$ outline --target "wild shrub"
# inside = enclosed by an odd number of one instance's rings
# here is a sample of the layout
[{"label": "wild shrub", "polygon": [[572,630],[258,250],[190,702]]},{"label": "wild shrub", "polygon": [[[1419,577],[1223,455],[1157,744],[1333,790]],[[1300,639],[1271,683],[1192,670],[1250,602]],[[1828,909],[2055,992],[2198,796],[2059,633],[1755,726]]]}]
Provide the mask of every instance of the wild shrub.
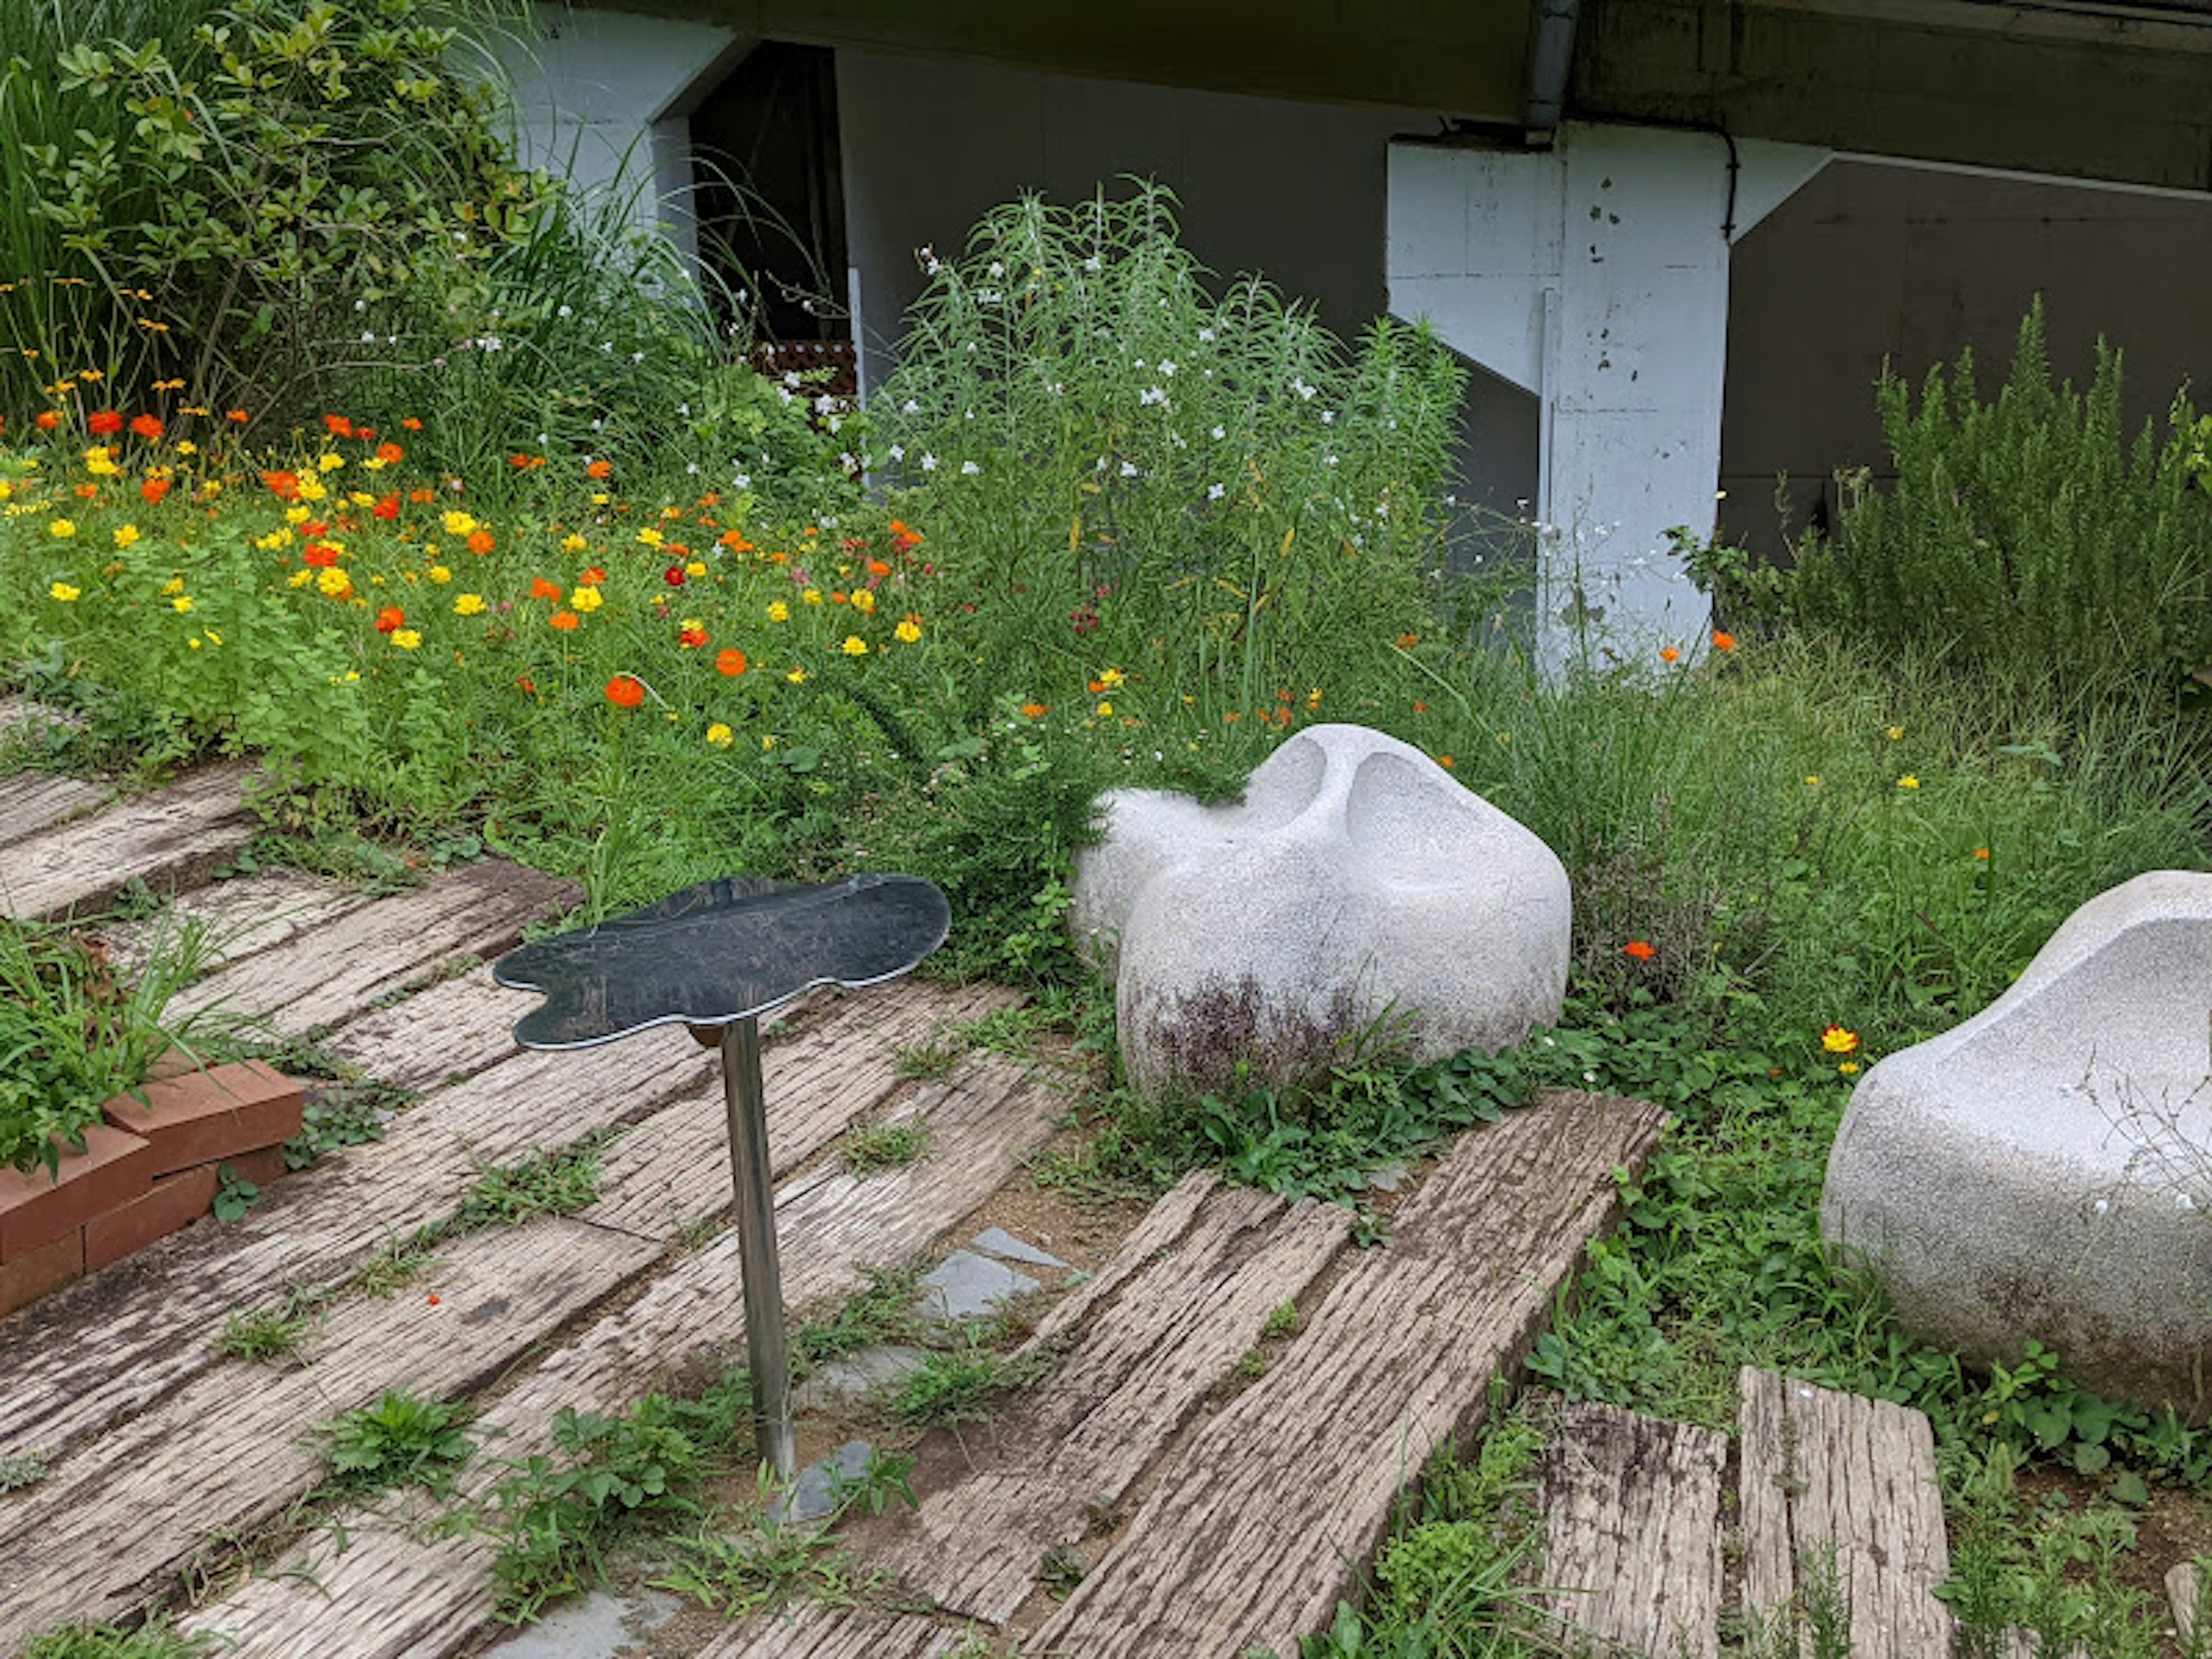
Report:
[{"label": "wild shrub", "polygon": [[2099,343],[2095,375],[2087,394],[2052,380],[2039,300],[2021,323],[2010,377],[1991,402],[1978,394],[1972,353],[1931,370],[1917,398],[1901,380],[1886,378],[1879,392],[1883,432],[1898,477],[1887,489],[1856,486],[1833,538],[1808,538],[1784,593],[1796,623],[1880,653],[1913,650],[1959,670],[2075,690],[2121,677],[2169,679],[2212,665],[2212,498],[2191,484],[2203,462],[2203,433],[2185,393],[2173,399],[2162,434],[2149,422],[2131,440],[2122,422],[2122,356]]}]

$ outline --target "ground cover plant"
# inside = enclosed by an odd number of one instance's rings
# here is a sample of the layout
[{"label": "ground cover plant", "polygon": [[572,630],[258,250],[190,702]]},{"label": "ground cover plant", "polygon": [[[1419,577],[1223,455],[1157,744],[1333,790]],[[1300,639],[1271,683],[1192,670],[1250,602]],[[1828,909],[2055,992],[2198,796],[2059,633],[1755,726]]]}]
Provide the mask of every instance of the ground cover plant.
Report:
[{"label": "ground cover plant", "polygon": [[[2205,1432],[2083,1395],[2050,1355],[1985,1378],[1911,1340],[1820,1247],[1814,1217],[1828,1143],[1860,1069],[1986,1006],[2075,906],[2142,870],[2207,864],[2206,726],[2184,695],[2203,558],[2202,428],[2180,407],[2165,438],[2123,445],[2112,385],[2058,392],[2030,349],[1990,409],[1959,372],[1884,404],[1904,483],[1859,500],[1793,578],[1708,557],[1729,626],[1547,678],[1513,641],[1503,595],[1446,580],[1442,504],[1459,371],[1418,331],[1385,325],[1349,346],[1260,281],[1202,272],[1179,246],[1171,197],[1133,185],[1076,204],[1009,204],[933,270],[896,377],[865,415],[746,369],[680,281],[636,282],[639,251],[500,149],[495,97],[431,75],[418,5],[109,3],[56,24],[35,9],[0,39],[52,75],[0,77],[19,122],[0,142],[0,224],[29,278],[0,296],[16,345],[0,396],[0,676],[85,718],[86,726],[9,763],[159,769],[216,751],[261,758],[272,857],[384,848],[386,871],[491,850],[582,879],[596,915],[736,868],[811,876],[904,866],[945,886],[959,923],[945,964],[1024,983],[1110,1050],[1110,1014],[1066,945],[1067,870],[1104,787],[1156,782],[1219,795],[1300,726],[1346,718],[1397,734],[1540,834],[1566,863],[1576,889],[1573,986],[1562,1025],[1514,1054],[1419,1069],[1351,1055],[1323,1088],[1159,1102],[1111,1088],[1088,1103],[1089,1149],[1055,1166],[1061,1180],[1147,1191],[1200,1162],[1281,1192],[1356,1200],[1367,1174],[1564,1084],[1643,1096],[1677,1119],[1531,1369],[1560,1390],[1708,1423],[1727,1419],[1738,1364],[1770,1365],[1929,1411],[1961,1538],[1961,1616],[2022,1622],[2103,1562],[2150,1490],[2200,1488],[2212,1468]],[[516,1615],[590,1577],[618,1510],[684,1523],[691,1473],[726,1431],[652,1412],[570,1425],[559,1457],[514,1469],[489,1505]],[[1496,1504],[1442,1504],[1322,1651],[1449,1654],[1493,1640],[1448,1632],[1441,1589],[1497,1559]],[[164,184],[206,143],[204,217],[238,237],[298,235],[302,219],[228,220],[271,156],[315,169],[353,213],[305,240],[287,292],[223,299]],[[332,133],[374,136],[404,107],[453,142],[372,179],[301,131],[297,100],[344,78]],[[465,1225],[572,1205],[592,1180],[587,1157],[487,1178]],[[2102,1483],[2098,1518],[2007,1497],[2021,1461]],[[287,1304],[228,1334],[234,1352],[281,1358],[312,1333],[312,1310]],[[2180,630],[2118,645],[2106,594]],[[2014,597],[2033,588],[2035,638],[2071,643],[2032,673]],[[26,945],[33,983],[0,1007],[36,1012],[58,985]],[[356,257],[380,236],[409,252],[404,271]],[[846,1149],[864,1164],[913,1154],[880,1139]],[[224,76],[276,78],[251,110]],[[125,115],[167,137],[117,149]],[[443,266],[422,237],[463,227]]]}]

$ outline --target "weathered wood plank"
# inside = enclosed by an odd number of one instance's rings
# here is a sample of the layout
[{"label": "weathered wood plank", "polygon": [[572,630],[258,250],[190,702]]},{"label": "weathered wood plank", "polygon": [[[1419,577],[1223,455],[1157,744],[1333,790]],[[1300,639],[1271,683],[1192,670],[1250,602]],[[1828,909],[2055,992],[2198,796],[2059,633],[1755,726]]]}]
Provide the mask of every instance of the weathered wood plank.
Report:
[{"label": "weathered wood plank", "polygon": [[1060,1319],[1032,1337],[1030,1350],[1071,1343],[1054,1374],[987,1430],[965,1437],[968,1474],[887,1528],[893,1536],[870,1555],[938,1607],[1004,1626],[1036,1589],[1046,1553],[1083,1540],[1097,1509],[1115,1506],[1253,1347],[1274,1308],[1303,1294],[1349,1240],[1352,1216],[1343,1208],[1308,1201],[1294,1206],[1254,1189],[1226,1188],[1203,1174],[1182,1182],[1121,1249],[1101,1277],[1109,1291],[1087,1298],[1076,1325]]},{"label": "weathered wood plank", "polygon": [[172,893],[194,886],[249,842],[260,827],[243,797],[252,774],[242,763],[204,768],[159,791],[118,803],[104,811],[65,823],[10,846],[0,867],[0,915],[22,920],[49,920],[96,911],[136,880],[161,891]]},{"label": "weathered wood plank", "polygon": [[[818,1149],[884,1101],[885,1070],[902,1048],[925,1041],[947,1024],[1019,1002],[1020,994],[988,984],[939,992],[910,981],[893,991],[870,991],[853,1007],[854,1018],[865,1012],[867,1041],[878,1063],[854,1065],[851,1018],[814,1027],[769,1050],[763,1060],[763,1090],[769,1103],[771,1164],[780,1173],[792,1167],[798,1148]],[[581,1214],[599,1224],[661,1237],[686,1222],[728,1208],[731,1199],[726,1105],[720,1092],[708,1092],[661,1116],[653,1145],[635,1138],[611,1149],[606,1157],[607,1196]]]},{"label": "weathered wood plank", "polygon": [[204,931],[210,973],[325,927],[343,915],[373,902],[365,895],[300,870],[280,868],[233,880],[221,881],[176,896],[161,918],[122,923],[102,930],[117,963],[135,972],[143,965],[153,941],[166,936],[173,939],[181,927],[197,925]]},{"label": "weathered wood plank", "polygon": [[2167,1597],[2178,1643],[2184,1652],[2191,1651],[2208,1586],[2196,1559],[2175,1564],[2166,1575],[2162,1584]]},{"label": "weathered wood plank", "polygon": [[1161,1653],[1235,1655],[1257,1644],[1293,1653],[1303,1633],[1320,1626],[1380,1539],[1392,1501],[1435,1445],[1480,1421],[1493,1370],[1516,1365],[1588,1243],[1616,1213],[1614,1169],[1640,1164],[1662,1121],[1656,1109],[1630,1101],[1559,1093],[1495,1126],[1464,1135],[1400,1212],[1390,1245],[1352,1259],[1306,1328],[1269,1372],[1191,1437],[1173,1458],[1126,1533],[1039,1632],[1036,1646],[1100,1659]]},{"label": "weathered wood plank", "polygon": [[5,848],[91,811],[106,800],[112,793],[107,787],[67,776],[37,771],[22,771],[0,781],[0,858],[5,858]]},{"label": "weathered wood plank", "polygon": [[1723,1577],[1720,1501],[1728,1443],[1725,1434],[1589,1403],[1560,1403],[1545,1417],[1539,1500],[1545,1529],[1541,1602],[1569,1633],[1567,1648],[1665,1659],[1717,1659]]},{"label": "weathered wood plank", "polygon": [[1929,1424],[1923,1414],[1893,1404],[1826,1389],[1747,1367],[1740,1376],[1740,1522],[1744,1547],[1742,1603],[1746,1619],[1773,1625],[1832,1570],[1849,1607],[1850,1648],[1856,1659],[1937,1659],[1950,1653],[1954,1620],[1933,1592],[1948,1575],[1948,1548]]},{"label": "weathered wood plank", "polygon": [[[260,1576],[183,1621],[187,1630],[221,1635],[234,1659],[295,1659],[302,1653],[344,1653],[348,1659],[400,1659],[450,1652],[492,1632],[491,1552],[480,1543],[428,1542],[362,1512],[346,1517],[342,1554],[329,1533],[307,1539]],[[777,1199],[778,1228],[787,1306],[848,1292],[862,1280],[862,1266],[890,1267],[921,1250],[991,1194],[1049,1136],[1058,1105],[1049,1092],[1002,1062],[992,1061],[948,1085],[922,1091],[933,1128],[933,1152],[918,1164],[862,1181],[820,1169],[789,1182]],[[739,1255],[734,1231],[678,1261],[635,1301],[590,1323],[524,1375],[484,1413],[483,1430],[499,1433],[502,1456],[522,1456],[548,1448],[552,1421],[562,1408],[612,1413],[665,1382],[697,1352],[731,1352],[744,1334]]]},{"label": "weathered wood plank", "polygon": [[[209,1346],[233,1312],[274,1300],[283,1286],[336,1284],[385,1242],[449,1213],[483,1166],[514,1161],[678,1101],[720,1110],[718,1063],[680,1030],[661,1028],[604,1048],[567,1053],[522,1053],[429,1097],[392,1121],[385,1141],[357,1147],[275,1184],[240,1222],[196,1226],[0,1322],[0,1455],[63,1451],[215,1363]],[[894,1003],[935,1010],[960,1006],[932,987],[912,981],[837,1006],[791,1041],[771,1043],[763,1054],[772,1158],[780,1174],[819,1148],[783,1126],[806,1115],[812,1091],[832,1085],[847,1099],[857,1090],[872,1105],[898,1089],[894,1048],[874,1035],[926,1017]],[[640,1219],[665,1213],[629,1194],[628,1168],[610,1156],[602,1191]],[[442,986],[401,1006],[407,1008],[447,991]],[[712,1173],[726,1183],[726,1151]]]},{"label": "weathered wood plank", "polygon": [[513,1036],[513,1026],[541,1000],[536,994],[497,986],[489,964],[480,964],[392,1004],[346,1021],[320,1039],[320,1046],[339,1060],[356,1067],[367,1077],[423,1097],[521,1054]]},{"label": "weathered wood plank", "polygon": [[0,1652],[56,1622],[121,1617],[167,1588],[210,1534],[258,1526],[320,1480],[323,1459],[307,1428],[396,1387],[425,1397],[454,1398],[489,1381],[580,1307],[578,1284],[612,1286],[647,1264],[656,1251],[645,1241],[556,1218],[520,1229],[471,1236],[446,1249],[422,1288],[386,1301],[354,1298],[334,1309],[313,1367],[282,1372],[226,1363],[57,1466],[46,1480],[0,1510]]},{"label": "weathered wood plank", "polygon": [[817,1603],[800,1603],[774,1616],[757,1619],[712,1639],[696,1659],[941,1659],[970,1651],[967,1631],[915,1615],[884,1613],[864,1608],[830,1608]]},{"label": "weathered wood plank", "polygon": [[30,698],[12,695],[0,697],[0,747],[15,740],[37,741],[48,728],[76,729],[83,726],[82,717],[74,713],[37,702]]},{"label": "weathered wood plank", "polygon": [[210,975],[179,995],[173,1006],[179,1013],[213,1005],[257,1019],[284,1036],[339,1024],[460,957],[492,957],[517,942],[526,924],[568,908],[579,893],[574,884],[505,860],[490,860],[439,873],[418,887],[370,902],[337,909],[279,943]]}]

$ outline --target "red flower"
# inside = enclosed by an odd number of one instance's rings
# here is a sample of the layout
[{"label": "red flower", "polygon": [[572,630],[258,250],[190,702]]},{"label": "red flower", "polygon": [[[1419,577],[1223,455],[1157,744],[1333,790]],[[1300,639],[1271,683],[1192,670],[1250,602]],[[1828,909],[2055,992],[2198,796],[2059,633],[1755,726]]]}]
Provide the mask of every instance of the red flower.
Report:
[{"label": "red flower", "polygon": [[404,612],[400,607],[388,606],[380,610],[375,623],[375,630],[381,634],[391,634],[396,632],[404,625]]},{"label": "red flower", "polygon": [[338,559],[338,554],[336,549],[320,542],[311,542],[307,544],[302,556],[304,564],[311,568],[321,568],[335,566]]},{"label": "red flower", "polygon": [[149,441],[160,439],[163,435],[164,425],[159,418],[149,413],[143,413],[130,421],[130,428],[134,434]]},{"label": "red flower", "polygon": [[349,418],[342,415],[326,414],[321,419],[331,435],[343,438],[354,436],[353,427]]},{"label": "red flower", "polygon": [[399,514],[400,504],[398,495],[394,495],[383,497],[376,502],[372,509],[373,515],[380,520],[390,521],[396,520]]},{"label": "red flower", "polygon": [[633,709],[640,706],[647,694],[644,685],[633,677],[619,674],[609,680],[605,689],[605,694],[608,701],[621,708]]},{"label": "red flower", "polygon": [[702,647],[708,642],[708,635],[703,626],[687,626],[679,630],[678,639],[679,646],[687,649]]},{"label": "red flower", "polygon": [[94,413],[89,416],[87,422],[89,432],[96,435],[110,435],[121,430],[125,423],[123,416],[115,410],[101,410]]},{"label": "red flower", "polygon": [[515,682],[519,689],[526,694],[533,696],[537,695],[537,689],[533,681],[529,676],[520,676]]},{"label": "red flower", "polygon": [[140,495],[150,505],[158,505],[170,490],[172,487],[171,480],[165,478],[148,478],[140,485]]},{"label": "red flower", "polygon": [[1648,940],[1635,939],[1628,942],[1622,947],[1624,954],[1639,962],[1651,960],[1656,954],[1656,949]]},{"label": "red flower", "polygon": [[746,672],[750,665],[745,653],[733,647],[721,649],[715,660],[715,665],[719,672],[726,677],[737,678]]}]

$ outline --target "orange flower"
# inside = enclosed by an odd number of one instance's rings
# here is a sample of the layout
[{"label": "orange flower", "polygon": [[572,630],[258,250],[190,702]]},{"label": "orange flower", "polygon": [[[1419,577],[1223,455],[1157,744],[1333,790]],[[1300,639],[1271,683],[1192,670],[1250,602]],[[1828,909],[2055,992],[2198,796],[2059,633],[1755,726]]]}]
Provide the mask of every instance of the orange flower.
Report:
[{"label": "orange flower", "polygon": [[265,487],[281,500],[293,502],[300,498],[300,481],[296,475],[288,471],[264,471],[261,476]]},{"label": "orange flower", "polygon": [[142,413],[130,422],[131,430],[136,434],[149,441],[158,440],[163,434],[164,426],[159,418],[149,413]]},{"label": "orange flower", "polygon": [[725,676],[733,678],[740,676],[746,672],[750,665],[745,653],[734,647],[728,647],[719,652],[714,662],[718,672]]},{"label": "orange flower", "polygon": [[600,458],[589,462],[585,468],[586,477],[593,480],[605,480],[610,477],[612,470],[611,462]]},{"label": "orange flower", "polygon": [[640,706],[647,694],[643,684],[633,677],[618,674],[609,681],[605,689],[605,695],[609,702],[623,709],[633,709]]},{"label": "orange flower", "polygon": [[354,436],[353,428],[349,419],[343,415],[325,414],[322,418],[326,428],[333,436],[343,438]]},{"label": "orange flower", "polygon": [[381,634],[392,634],[404,625],[404,612],[400,607],[388,606],[380,611],[375,622],[375,630]]},{"label": "orange flower", "polygon": [[532,599],[556,601],[562,598],[564,591],[560,586],[542,578],[533,580],[529,594]]},{"label": "orange flower", "polygon": [[49,410],[41,411],[35,416],[35,424],[42,430],[50,432],[57,429],[61,418],[56,411]]},{"label": "orange flower", "polygon": [[1622,947],[1624,954],[1637,961],[1642,962],[1652,959],[1656,954],[1656,949],[1648,940],[1634,939],[1628,942]]},{"label": "orange flower", "polygon": [[[1437,761],[1439,765],[1446,769],[1452,769],[1455,766],[1454,757],[1448,754],[1437,756]],[[1284,720],[1283,724],[1288,724],[1288,720]]]},{"label": "orange flower", "polygon": [[1397,647],[1402,649],[1408,649],[1417,645],[1419,641],[1419,633],[1407,632],[1396,637],[1395,643]]},{"label": "orange flower", "polygon": [[576,613],[565,610],[556,611],[548,620],[551,627],[561,631],[573,631],[579,627],[580,619]]},{"label": "orange flower", "polygon": [[303,563],[309,568],[321,568],[336,566],[338,556],[337,550],[325,544],[311,541],[306,547],[302,554]]},{"label": "orange flower", "polygon": [[1680,653],[1677,647],[1669,645],[1662,647],[1658,654],[1662,663],[1671,665],[1679,659]]},{"label": "orange flower", "polygon": [[596,586],[605,582],[606,574],[603,568],[592,566],[582,572],[579,578],[579,586]]},{"label": "orange flower", "polygon": [[739,553],[755,550],[754,545],[739,531],[732,530],[723,533],[718,539],[720,544],[733,552]]},{"label": "orange flower", "polygon": [[224,418],[231,423],[240,424],[246,423],[250,418],[248,411],[243,409],[233,409],[226,411]]},{"label": "orange flower", "polygon": [[886,563],[879,560],[871,559],[867,564],[867,571],[872,577],[880,578],[889,575],[891,568]]},{"label": "orange flower", "polygon": [[403,428],[410,432],[418,432],[422,429],[422,423],[420,418],[410,416],[403,417],[400,423]]},{"label": "orange flower", "polygon": [[1413,711],[1419,714],[1425,714],[1430,712],[1430,707],[1425,702],[1417,699],[1413,702],[1412,706]]},{"label": "orange flower", "polygon": [[380,444],[375,453],[376,459],[388,465],[398,464],[404,458],[404,452],[398,444],[388,441]]},{"label": "orange flower", "polygon": [[435,499],[435,492],[428,487],[419,487],[410,490],[408,498],[410,502],[416,504],[428,504]]},{"label": "orange flower", "polygon": [[88,417],[87,424],[89,432],[96,435],[108,435],[120,431],[125,424],[124,418],[120,413],[113,410],[102,410],[94,413]]},{"label": "orange flower", "polygon": [[1048,707],[1043,703],[1032,701],[1022,705],[1021,711],[1024,715],[1032,720],[1041,718],[1048,712]]},{"label": "orange flower", "polygon": [[396,520],[400,512],[400,503],[398,495],[386,495],[375,502],[372,509],[373,515],[380,520],[389,521]]},{"label": "orange flower", "polygon": [[481,556],[489,554],[495,545],[495,538],[489,531],[480,528],[468,535],[465,544],[470,552]]},{"label": "orange flower", "polygon": [[702,647],[708,641],[708,635],[704,626],[694,623],[686,625],[680,629],[678,637],[679,647],[688,649]]},{"label": "orange flower", "polygon": [[159,504],[172,488],[171,481],[166,478],[147,478],[140,486],[141,497],[149,504]]},{"label": "orange flower", "polygon": [[1711,642],[1715,649],[1723,653],[1731,653],[1736,648],[1737,641],[1735,636],[1729,632],[1716,629],[1711,635]]},{"label": "orange flower", "polygon": [[1985,861],[1990,858],[1990,849],[1986,847],[1978,847],[1973,851],[1972,855],[1975,860]]},{"label": "orange flower", "polygon": [[95,498],[99,492],[99,487],[95,484],[88,483],[76,485],[75,492],[80,498],[89,500]]}]

